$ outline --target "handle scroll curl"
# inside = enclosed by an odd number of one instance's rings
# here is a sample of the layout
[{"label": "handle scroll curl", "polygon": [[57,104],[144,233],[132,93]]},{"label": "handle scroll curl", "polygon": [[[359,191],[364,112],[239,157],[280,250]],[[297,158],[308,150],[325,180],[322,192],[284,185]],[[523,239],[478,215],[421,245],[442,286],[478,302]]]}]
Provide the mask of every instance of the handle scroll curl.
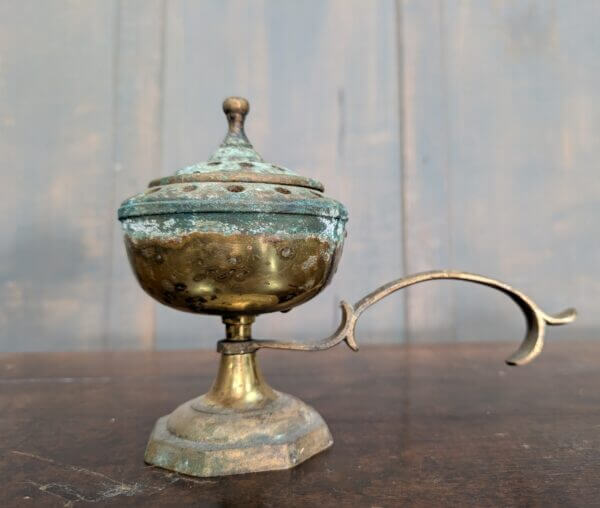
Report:
[{"label": "handle scroll curl", "polygon": [[462,280],[491,287],[504,293],[516,303],[525,315],[527,326],[527,332],[520,346],[505,362],[509,365],[523,365],[529,363],[541,353],[543,347],[546,325],[562,325],[572,322],[576,317],[575,309],[569,308],[556,315],[549,315],[544,312],[528,297],[519,291],[504,283],[481,275],[455,271],[430,271],[395,280],[378,288],[364,297],[353,305],[341,301],[342,319],[336,331],[328,337],[319,341],[304,343],[263,340],[251,340],[246,343],[230,343],[221,351],[231,354],[237,354],[255,351],[261,348],[307,351],[315,351],[328,349],[343,341],[354,351],[358,350],[355,334],[357,320],[365,310],[387,296],[399,290],[418,283],[434,280]]}]

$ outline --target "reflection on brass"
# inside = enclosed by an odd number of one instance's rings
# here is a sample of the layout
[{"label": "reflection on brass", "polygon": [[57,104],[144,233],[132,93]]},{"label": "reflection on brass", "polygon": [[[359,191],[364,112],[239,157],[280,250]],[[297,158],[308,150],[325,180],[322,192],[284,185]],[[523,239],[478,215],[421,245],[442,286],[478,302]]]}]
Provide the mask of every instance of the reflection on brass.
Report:
[{"label": "reflection on brass", "polygon": [[126,247],[132,267],[141,286],[150,295],[165,305],[188,312],[223,315],[242,313],[246,314],[285,311],[315,296],[326,284],[337,260],[338,253],[329,242],[313,237],[297,237],[264,235],[204,233],[197,232],[174,239],[152,238],[136,241],[126,238]]},{"label": "reflection on brass", "polygon": [[389,282],[352,305],[342,301],[342,320],[337,330],[325,339],[310,343],[252,340],[251,326],[258,314],[279,311],[285,312],[317,295],[330,282],[341,256],[348,213],[342,204],[322,194],[322,183],[261,159],[245,134],[244,120],[249,110],[248,100],[231,96],[222,104],[229,124],[225,139],[209,160],[178,170],[175,175],[153,180],[148,189],[124,201],[119,210],[130,264],[142,288],[157,301],[181,311],[222,316],[226,338],[218,342],[218,351],[222,353],[217,377],[209,392],[185,403],[157,421],[146,448],[145,461],[151,464],[194,476],[212,476],[291,468],[332,445],[333,441],[326,423],[315,410],[296,398],[273,390],[265,381],[256,361],[256,351],[261,348],[313,351],[328,349],[344,340],[352,350],[358,350],[354,329],[360,315],[370,306],[399,289],[430,280],[457,279],[485,285],[503,291],[519,305],[527,320],[527,333],[519,349],[506,361],[511,365],[523,365],[541,353],[546,325],[566,324],[576,318],[573,308],[554,316],[546,315],[531,299],[504,283],[479,275],[450,271],[426,272]]},{"label": "reflection on brass", "polygon": [[204,404],[208,407],[220,406],[242,410],[247,409],[256,409],[264,406],[276,398],[272,389],[266,384],[256,363],[254,353],[240,355],[221,355],[221,362],[217,377],[210,391],[203,396]]}]

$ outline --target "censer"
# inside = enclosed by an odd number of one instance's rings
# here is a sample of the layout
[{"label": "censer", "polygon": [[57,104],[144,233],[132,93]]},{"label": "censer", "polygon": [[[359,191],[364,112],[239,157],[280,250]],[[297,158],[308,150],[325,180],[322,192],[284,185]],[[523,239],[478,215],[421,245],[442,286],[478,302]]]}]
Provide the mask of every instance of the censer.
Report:
[{"label": "censer", "polygon": [[171,176],[151,181],[147,190],[123,202],[119,209],[128,257],[138,281],[146,292],[161,303],[183,311],[221,316],[225,326],[225,339],[218,342],[217,351],[221,353],[218,374],[209,392],[185,403],[156,422],[144,456],[147,463],[194,476],[214,476],[290,468],[334,444],[324,419],[311,407],[295,397],[274,390],[265,381],[256,362],[256,351],[262,348],[314,351],[328,349],[343,341],[353,350],[358,350],[354,329],[360,315],[370,306],[395,291],[427,280],[456,279],[482,284],[502,291],[518,304],[526,317],[527,333],[518,350],[506,360],[509,365],[527,364],[541,352],[546,325],[566,324],[576,318],[574,308],[553,316],[546,314],[526,295],[497,280],[474,274],[451,271],[431,271],[395,280],[373,291],[353,305],[343,302],[341,324],[331,336],[313,343],[284,342],[252,339],[251,327],[257,315],[269,312],[285,312],[317,295],[331,280],[341,256],[348,213],[342,204],[324,195],[322,183],[263,160],[251,145],[244,131],[244,121],[250,105],[244,98],[230,97],[222,104],[230,127],[224,141],[208,161],[181,169]]}]

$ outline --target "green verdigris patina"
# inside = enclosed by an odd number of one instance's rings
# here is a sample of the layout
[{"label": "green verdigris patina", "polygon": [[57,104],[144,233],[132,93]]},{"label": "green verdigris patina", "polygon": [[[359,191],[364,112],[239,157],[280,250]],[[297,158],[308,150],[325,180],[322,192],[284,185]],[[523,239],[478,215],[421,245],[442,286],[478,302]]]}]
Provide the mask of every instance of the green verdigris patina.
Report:
[{"label": "green verdigris patina", "polygon": [[[260,233],[265,232],[282,234],[289,233],[295,234],[302,233],[327,235],[331,241],[336,242],[341,239],[347,217],[346,209],[340,203],[317,192],[306,188],[264,183],[232,183],[198,182],[197,183],[175,184],[154,187],[125,201],[119,210],[119,217],[128,231],[142,234],[146,227],[148,235],[153,233],[153,224],[161,224],[160,230],[162,234],[168,234],[168,228],[172,226],[176,235],[183,229],[204,223],[203,215],[209,215],[214,227],[224,226],[223,233],[237,225],[248,228],[248,232]],[[147,220],[154,217],[173,219],[165,224],[165,220],[153,222]]]},{"label": "green verdigris patina", "polygon": [[[244,99],[230,98],[223,103],[230,127],[225,139],[209,160],[180,169],[175,174],[151,181],[148,189],[124,201],[118,212],[125,236],[125,243],[132,268],[142,288],[157,301],[181,311],[222,316],[226,326],[227,341],[242,345],[251,340],[250,327],[256,315],[267,312],[286,311],[318,294],[331,280],[341,256],[348,216],[344,205],[323,195],[323,184],[282,167],[265,162],[248,141],[242,125],[249,106]],[[145,459],[148,463],[196,476],[213,476],[292,467],[333,444],[327,425],[314,409],[294,397],[272,390],[263,379],[252,351],[222,353],[218,378],[209,393],[185,403],[158,421],[148,443]]]},{"label": "green verdigris patina", "polygon": [[230,128],[223,142],[209,160],[180,169],[174,175],[152,181],[148,189],[124,201],[118,211],[125,233],[131,241],[171,238],[178,239],[183,235],[200,232],[231,234],[269,235],[282,239],[286,237],[316,237],[329,244],[334,249],[343,242],[348,215],[345,207],[339,202],[324,195],[322,184],[314,179],[303,177],[288,169],[265,162],[248,141],[241,123],[230,117]]}]

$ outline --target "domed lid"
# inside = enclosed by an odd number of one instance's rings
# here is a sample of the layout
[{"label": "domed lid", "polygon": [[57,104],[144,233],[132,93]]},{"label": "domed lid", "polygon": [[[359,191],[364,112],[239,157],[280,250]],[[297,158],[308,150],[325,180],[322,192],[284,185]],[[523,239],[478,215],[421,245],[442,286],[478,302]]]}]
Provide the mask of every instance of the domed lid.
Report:
[{"label": "domed lid", "polygon": [[249,141],[244,130],[244,122],[250,106],[245,98],[229,97],[223,103],[223,110],[227,117],[229,128],[225,138],[219,147],[207,161],[180,169],[173,175],[151,181],[148,190],[124,201],[119,209],[119,219],[137,216],[172,213],[219,212],[247,212],[294,213],[347,218],[347,212],[342,204],[321,194],[324,189],[319,181],[299,175],[291,170],[264,161]]},{"label": "domed lid", "polygon": [[237,97],[229,97],[223,103],[223,110],[227,117],[229,128],[227,135],[219,147],[208,160],[177,170],[175,175],[154,180],[150,183],[149,187],[174,183],[207,182],[232,182],[265,183],[299,186],[323,191],[324,187],[319,181],[301,176],[294,172],[281,166],[265,162],[255,150],[245,134],[244,127],[245,118],[249,111],[249,104],[246,99]]}]

